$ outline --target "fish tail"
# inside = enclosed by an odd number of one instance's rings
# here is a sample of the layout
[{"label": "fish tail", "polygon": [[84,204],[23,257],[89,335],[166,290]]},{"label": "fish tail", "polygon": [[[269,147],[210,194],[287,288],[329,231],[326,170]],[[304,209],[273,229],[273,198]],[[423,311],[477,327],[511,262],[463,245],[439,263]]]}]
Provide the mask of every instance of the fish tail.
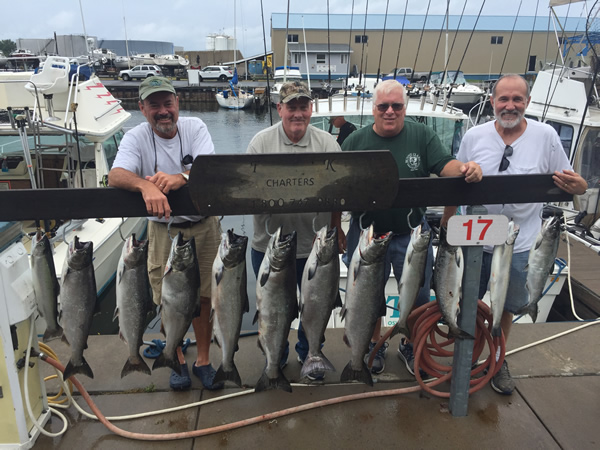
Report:
[{"label": "fish tail", "polygon": [[500,326],[498,325],[499,326],[494,326],[492,329],[492,337],[500,337],[502,334],[502,330]]},{"label": "fish tail", "polygon": [[258,392],[273,389],[280,389],[291,393],[292,389],[289,382],[285,377],[281,369],[278,369],[278,373],[277,378],[270,379],[265,370],[255,386],[255,391]]},{"label": "fish tail", "polygon": [[527,311],[531,318],[534,324],[536,322],[538,314],[538,307],[537,303],[533,304],[530,304],[528,307]]},{"label": "fish tail", "polygon": [[327,359],[324,354],[320,352],[316,355],[309,355],[305,360],[303,366],[301,370],[301,377],[304,377],[311,373],[316,372],[335,371],[335,368],[331,362]]},{"label": "fish tail", "polygon": [[223,364],[220,365],[217,371],[213,380],[213,384],[217,384],[217,383],[226,381],[230,381],[236,384],[237,386],[242,387],[242,382],[237,368],[232,361],[232,369],[227,371],[223,370]]},{"label": "fish tail", "polygon": [[72,376],[76,374],[80,374],[85,375],[92,379],[94,378],[93,372],[83,356],[82,357],[82,365],[75,365],[70,359],[67,365],[63,374],[63,379],[66,380]]},{"label": "fish tail", "polygon": [[410,333],[407,326],[405,325],[406,324],[402,325],[398,321],[395,325],[389,338],[390,339],[396,335],[397,334],[401,334],[406,337],[410,339]]},{"label": "fish tail", "polygon": [[153,365],[152,370],[159,368],[165,367],[169,367],[175,371],[179,375],[181,375],[181,365],[176,357],[174,358],[169,358],[165,357],[163,351],[155,361]]},{"label": "fish tail", "polygon": [[344,383],[354,381],[359,381],[369,385],[369,386],[373,386],[373,380],[370,371],[367,366],[363,361],[361,370],[354,370],[351,365],[350,361],[343,370],[340,378],[340,382]]},{"label": "fish tail", "polygon": [[61,326],[57,324],[57,328],[55,329],[46,328],[42,339],[44,343],[46,343],[52,340],[56,339],[61,338],[63,334],[63,330]]},{"label": "fish tail", "polygon": [[135,361],[131,359],[133,358],[128,358],[122,370],[121,374],[121,378],[122,378],[129,374],[133,372],[141,372],[146,374],[151,375],[151,371],[146,362],[138,355]]}]

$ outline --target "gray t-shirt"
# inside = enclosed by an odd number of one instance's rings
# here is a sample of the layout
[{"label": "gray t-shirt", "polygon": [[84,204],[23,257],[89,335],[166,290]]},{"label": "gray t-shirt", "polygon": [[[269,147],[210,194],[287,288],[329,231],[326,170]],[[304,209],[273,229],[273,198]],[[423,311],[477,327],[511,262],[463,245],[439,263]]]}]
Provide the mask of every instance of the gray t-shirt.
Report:
[{"label": "gray t-shirt", "polygon": [[[282,231],[287,234],[293,231],[297,232],[297,258],[307,258],[310,253],[315,234],[313,230],[313,219],[317,216],[314,226],[315,231],[331,223],[331,213],[322,213],[280,214],[271,215],[265,214],[254,216],[254,233],[251,245],[253,249],[265,253],[270,237],[266,231],[265,225],[268,219],[269,233],[274,233],[278,227],[282,227]],[[302,139],[297,143],[292,143],[283,130],[282,121],[256,134],[248,146],[247,153],[295,153],[318,152],[334,152],[342,151],[333,136],[328,133],[310,125]]]},{"label": "gray t-shirt", "polygon": [[[193,159],[201,155],[214,154],[214,147],[211,137],[205,124],[201,119],[192,117],[179,117],[177,124],[178,130],[178,135],[171,139],[164,139],[153,133],[151,126],[146,122],[139,125],[130,130],[124,135],[112,167],[119,167],[134,173],[141,177],[151,176],[160,171],[170,174],[176,174],[191,169],[191,164],[184,165],[182,159],[189,154]],[[176,216],[175,224],[186,220],[195,221],[201,220],[203,216]],[[147,219],[162,222],[169,222],[165,219],[159,219],[154,216]]]}]

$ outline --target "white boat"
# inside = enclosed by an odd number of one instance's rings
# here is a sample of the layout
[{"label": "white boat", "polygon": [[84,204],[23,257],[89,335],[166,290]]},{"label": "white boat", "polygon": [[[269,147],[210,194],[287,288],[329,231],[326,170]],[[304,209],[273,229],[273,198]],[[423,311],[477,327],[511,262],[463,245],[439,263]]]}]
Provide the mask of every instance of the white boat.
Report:
[{"label": "white boat", "polygon": [[8,61],[8,56],[7,58],[1,50],[0,53],[0,67],[4,67]]},{"label": "white boat", "polygon": [[278,66],[275,70],[274,75],[274,84],[270,90],[270,101],[273,105],[277,105],[279,102],[279,93],[282,86],[284,82],[297,80],[302,81],[302,76],[299,67],[282,66]]},{"label": "white boat", "polygon": [[465,108],[471,107],[480,102],[485,93],[482,89],[467,82],[462,71],[447,71],[443,81],[442,81],[443,72],[432,72],[429,85],[430,89],[430,101],[433,101],[433,95],[437,95],[437,102],[444,103],[449,94],[449,101],[455,106]]},{"label": "white boat", "polygon": [[[96,187],[103,186],[123,133],[122,128],[130,116],[96,76],[92,75],[89,80],[77,82],[77,77],[69,79],[69,58],[48,57],[42,70],[36,74],[29,72],[14,73],[6,72],[0,73],[0,110],[12,109],[4,122],[0,124],[0,156],[4,165],[0,175],[0,189],[38,189]],[[67,243],[77,235],[81,241],[94,241],[94,263],[98,293],[102,292],[114,278],[124,238],[135,232],[138,236],[145,234],[146,219],[137,217],[97,219],[63,222],[58,218],[41,227],[54,232],[55,264],[59,277],[67,251]],[[31,232],[37,227],[33,222],[24,222],[25,230]],[[13,114],[17,114],[18,122],[10,121]],[[76,110],[69,105],[77,104]]]},{"label": "white boat", "polygon": [[[220,106],[229,109],[243,109],[251,105],[254,100],[254,95],[237,87],[238,83],[237,65],[234,60],[234,72],[233,77],[229,82],[230,87],[216,93],[216,99],[219,105]],[[234,42],[236,42],[236,0],[234,0],[233,17],[234,15]],[[234,55],[238,54],[234,48]]]},{"label": "white boat", "polygon": [[[575,171],[581,175],[589,184],[586,194],[574,197],[574,208],[569,217],[572,231],[570,237],[579,241],[600,254],[600,108],[597,90],[592,84],[593,74],[588,72],[588,77],[581,76],[583,72],[578,72],[573,76],[573,68],[555,66],[539,72],[531,91],[531,101],[526,111],[526,117],[547,123],[554,127],[560,136],[564,149],[571,161]],[[579,210],[587,212],[577,218],[578,222],[574,222]]]}]

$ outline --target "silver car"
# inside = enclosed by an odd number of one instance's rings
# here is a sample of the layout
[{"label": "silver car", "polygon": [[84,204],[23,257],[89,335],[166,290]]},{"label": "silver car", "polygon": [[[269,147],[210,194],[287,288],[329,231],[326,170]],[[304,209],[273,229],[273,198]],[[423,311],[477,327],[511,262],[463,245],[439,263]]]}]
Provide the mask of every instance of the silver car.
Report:
[{"label": "silver car", "polygon": [[120,71],[118,76],[124,80],[122,81],[128,81],[135,78],[141,79],[153,76],[162,76],[162,71],[158,66],[154,65],[138,65],[131,69],[125,70]]}]

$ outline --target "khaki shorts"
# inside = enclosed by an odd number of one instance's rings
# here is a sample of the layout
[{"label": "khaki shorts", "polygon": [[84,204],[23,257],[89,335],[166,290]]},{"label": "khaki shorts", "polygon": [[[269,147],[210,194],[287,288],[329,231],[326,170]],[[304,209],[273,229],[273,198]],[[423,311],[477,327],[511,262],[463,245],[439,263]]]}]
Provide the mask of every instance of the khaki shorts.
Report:
[{"label": "khaki shorts", "polygon": [[[211,216],[189,227],[179,227],[175,224],[171,224],[170,233],[173,238],[181,231],[184,239],[188,240],[193,236],[195,240],[196,253],[198,260],[201,284],[200,289],[200,297],[211,298],[211,281],[212,267],[219,248],[221,236],[221,229],[219,219]],[[148,261],[148,272],[153,294],[153,302],[158,305],[161,303],[161,295],[162,279],[172,244],[171,238],[167,232],[168,224],[154,221],[148,221],[148,238],[149,242]]]}]

